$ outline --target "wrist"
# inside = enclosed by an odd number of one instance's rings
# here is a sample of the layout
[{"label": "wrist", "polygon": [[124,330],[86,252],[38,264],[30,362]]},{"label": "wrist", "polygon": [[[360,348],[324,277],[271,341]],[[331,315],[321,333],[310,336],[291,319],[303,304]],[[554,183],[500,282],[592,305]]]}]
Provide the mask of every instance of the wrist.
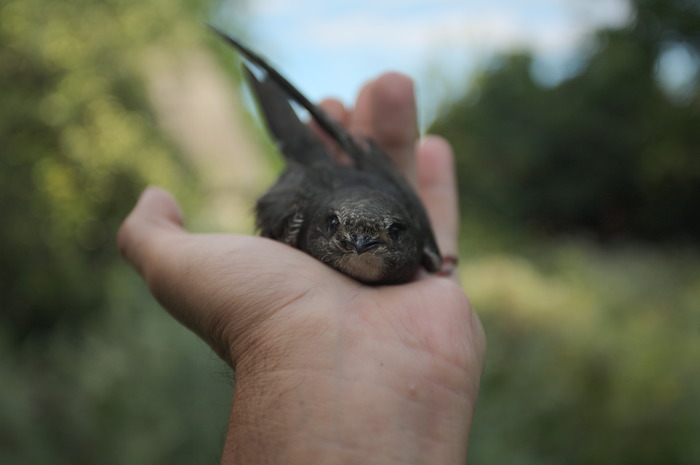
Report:
[{"label": "wrist", "polygon": [[348,352],[346,343],[354,343],[345,336],[323,347],[337,347],[337,351],[320,352],[309,346],[307,351],[294,350],[295,357],[256,358],[256,364],[239,364],[232,414],[223,463],[258,463],[268,460],[272,463],[363,463],[434,463],[438,464],[465,463],[470,422],[478,388],[462,366],[418,349],[386,343],[379,339],[361,342]]}]

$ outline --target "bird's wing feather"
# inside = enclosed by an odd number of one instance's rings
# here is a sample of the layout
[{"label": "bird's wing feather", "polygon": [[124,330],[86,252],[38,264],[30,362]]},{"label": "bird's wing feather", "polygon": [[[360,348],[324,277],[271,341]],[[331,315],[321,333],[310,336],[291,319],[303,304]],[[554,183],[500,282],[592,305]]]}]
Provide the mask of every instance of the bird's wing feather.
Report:
[{"label": "bird's wing feather", "polygon": [[249,61],[265,73],[271,81],[275,82],[288,98],[292,100],[309,112],[320,128],[326,132],[339,148],[355,161],[362,158],[366,157],[366,151],[340,124],[330,117],[318,106],[311,102],[295,87],[273,67],[267,63],[264,59],[243,44],[238,40],[211,26],[213,31],[223,38],[227,43],[233,46]]},{"label": "bird's wing feather", "polygon": [[330,155],[324,144],[314,135],[306,125],[302,123],[287,99],[285,91],[266,75],[260,80],[246,65],[245,74],[255,95],[267,125],[282,152],[287,160],[293,160],[305,165],[320,160],[330,160]]}]

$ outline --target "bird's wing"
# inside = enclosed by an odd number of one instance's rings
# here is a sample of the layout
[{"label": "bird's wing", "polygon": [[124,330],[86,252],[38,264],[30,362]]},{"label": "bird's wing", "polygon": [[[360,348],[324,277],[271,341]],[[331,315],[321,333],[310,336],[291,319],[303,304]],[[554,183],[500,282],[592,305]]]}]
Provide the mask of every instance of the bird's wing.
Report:
[{"label": "bird's wing", "polygon": [[[311,102],[295,87],[273,67],[257,54],[243,44],[238,40],[215,28],[210,26],[214,32],[235,48],[253,65],[266,74],[263,82],[270,80],[275,83],[282,93],[285,99],[294,101],[308,112],[322,130],[327,133],[340,149],[357,162],[367,157],[367,151],[336,121],[330,117],[318,106]],[[256,77],[255,81],[260,82]]]},{"label": "bird's wing", "polygon": [[293,160],[305,165],[310,165],[313,161],[324,160],[331,161],[329,152],[325,146],[299,118],[289,102],[286,94],[268,75],[260,79],[246,66],[244,71],[252,90],[255,95],[267,125],[282,152],[287,160]]}]

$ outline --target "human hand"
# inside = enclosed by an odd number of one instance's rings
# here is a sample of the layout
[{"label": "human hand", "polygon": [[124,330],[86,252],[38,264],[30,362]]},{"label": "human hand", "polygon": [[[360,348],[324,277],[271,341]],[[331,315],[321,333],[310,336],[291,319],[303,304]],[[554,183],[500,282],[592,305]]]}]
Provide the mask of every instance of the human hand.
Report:
[{"label": "human hand", "polygon": [[[397,286],[373,287],[360,284],[294,248],[260,237],[217,234],[190,234],[184,230],[181,212],[171,196],[158,188],[148,188],[120,229],[118,242],[123,254],[139,271],[158,300],[177,319],[209,343],[219,355],[236,369],[236,389],[223,463],[464,463],[472,410],[476,401],[485,347],[483,330],[455,276],[446,277],[421,273],[414,282]],[[324,101],[324,108],[355,133],[370,137],[382,147],[417,189],[429,213],[440,248],[445,255],[456,255],[458,222],[456,190],[451,149],[442,139],[431,137],[417,144],[416,112],[411,81],[397,74],[386,74],[363,88],[354,110],[346,110],[338,101]]]}]

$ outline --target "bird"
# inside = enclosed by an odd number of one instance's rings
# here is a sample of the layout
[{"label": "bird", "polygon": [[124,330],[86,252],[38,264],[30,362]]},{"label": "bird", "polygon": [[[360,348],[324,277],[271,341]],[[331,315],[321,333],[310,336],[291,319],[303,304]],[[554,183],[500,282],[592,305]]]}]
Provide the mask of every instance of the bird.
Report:
[{"label": "bird", "polygon": [[[244,73],[270,133],[285,161],[285,167],[275,183],[256,202],[256,223],[261,235],[295,247],[340,272],[364,284],[373,285],[401,284],[413,280],[421,266],[429,272],[435,273],[441,269],[442,258],[425,208],[413,187],[399,171],[385,152],[373,140],[356,138],[307,98],[262,57],[236,39],[218,29],[210,28],[241,54]],[[341,163],[326,144],[320,140],[298,116],[291,102],[305,109],[318,125],[347,157],[351,163]]]}]

